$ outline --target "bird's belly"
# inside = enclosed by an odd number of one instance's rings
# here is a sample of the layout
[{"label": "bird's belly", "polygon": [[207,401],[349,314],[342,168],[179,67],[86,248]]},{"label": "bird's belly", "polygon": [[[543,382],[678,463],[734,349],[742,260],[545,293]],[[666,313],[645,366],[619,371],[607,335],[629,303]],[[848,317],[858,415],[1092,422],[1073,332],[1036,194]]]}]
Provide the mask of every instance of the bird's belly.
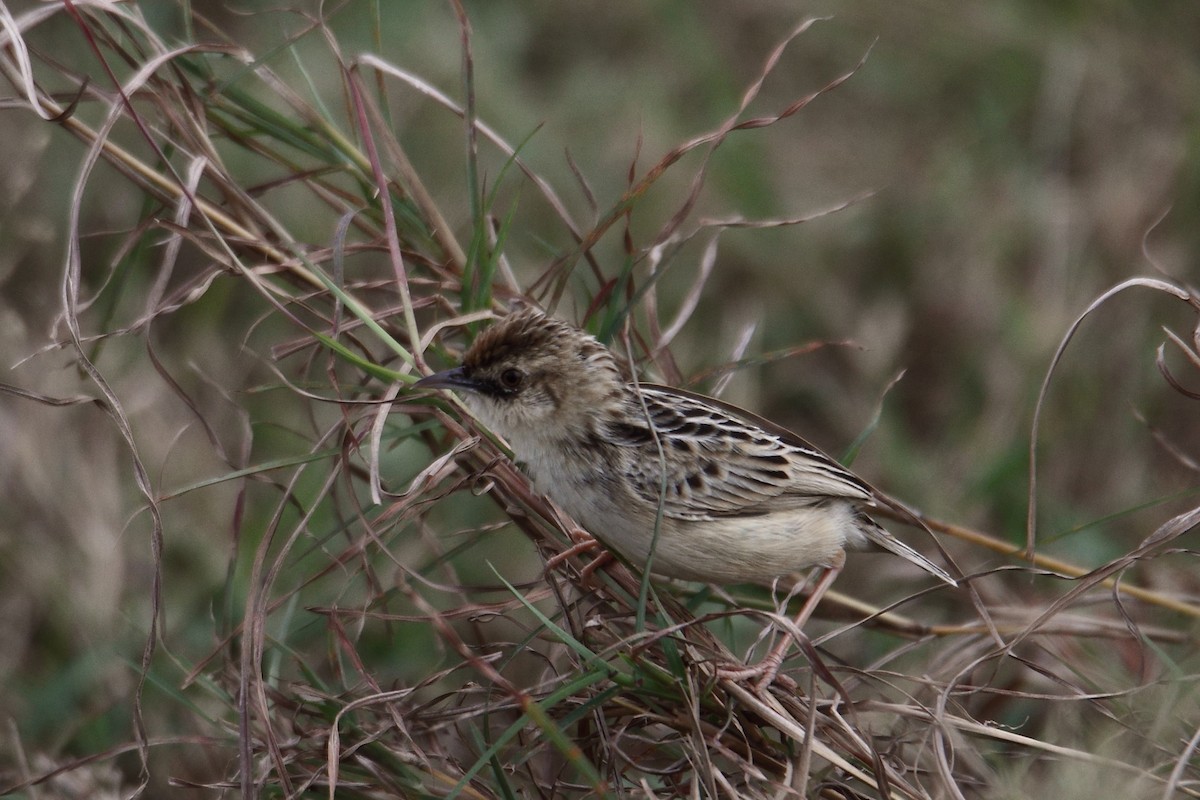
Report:
[{"label": "bird's belly", "polygon": [[830,503],[817,507],[796,509],[754,517],[727,518],[709,521],[678,523],[660,537],[652,571],[672,577],[717,583],[768,582],[778,577],[820,565],[829,566],[839,564],[848,540],[857,530],[853,513],[846,503]]}]

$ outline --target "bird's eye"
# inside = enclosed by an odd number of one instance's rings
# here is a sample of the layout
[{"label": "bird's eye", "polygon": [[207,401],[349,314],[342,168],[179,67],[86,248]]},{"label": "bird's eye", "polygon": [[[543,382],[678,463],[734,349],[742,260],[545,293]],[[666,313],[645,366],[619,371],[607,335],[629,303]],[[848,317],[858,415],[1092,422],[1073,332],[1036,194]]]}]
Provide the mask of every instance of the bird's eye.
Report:
[{"label": "bird's eye", "polygon": [[500,383],[505,389],[514,390],[520,386],[525,376],[521,370],[514,368],[507,368],[499,376]]}]

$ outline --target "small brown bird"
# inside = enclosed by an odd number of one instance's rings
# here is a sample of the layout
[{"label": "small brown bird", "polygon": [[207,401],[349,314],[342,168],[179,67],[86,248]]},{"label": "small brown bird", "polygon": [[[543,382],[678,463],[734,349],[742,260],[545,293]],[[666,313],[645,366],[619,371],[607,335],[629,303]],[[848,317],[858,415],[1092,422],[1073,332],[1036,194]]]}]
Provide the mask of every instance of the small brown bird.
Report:
[{"label": "small brown bird", "polygon": [[826,589],[844,562],[844,548],[874,544],[904,558],[953,586],[956,581],[942,569],[877,525],[862,509],[881,506],[896,508],[855,475],[793,433],[727,403],[679,389],[626,381],[610,351],[586,332],[532,309],[503,318],[476,338],[460,366],[423,378],[414,387],[454,389],[483,423],[508,441],[540,491],[550,497],[589,531],[638,566],[664,576],[715,583],[763,582],[814,566],[829,568],[817,590]]}]

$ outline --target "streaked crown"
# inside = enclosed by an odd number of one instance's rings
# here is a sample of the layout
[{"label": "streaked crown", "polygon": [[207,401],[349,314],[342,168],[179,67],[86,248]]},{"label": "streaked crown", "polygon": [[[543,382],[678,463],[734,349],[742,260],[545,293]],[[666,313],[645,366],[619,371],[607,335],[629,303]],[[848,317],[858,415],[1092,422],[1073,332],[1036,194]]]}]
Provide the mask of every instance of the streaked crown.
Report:
[{"label": "streaked crown", "polygon": [[465,355],[460,369],[462,381],[457,388],[470,390],[464,398],[489,426],[509,437],[523,433],[522,429],[538,426],[579,426],[588,417],[609,408],[618,408],[628,389],[611,352],[591,335],[534,309],[527,309],[507,316],[481,333]]}]

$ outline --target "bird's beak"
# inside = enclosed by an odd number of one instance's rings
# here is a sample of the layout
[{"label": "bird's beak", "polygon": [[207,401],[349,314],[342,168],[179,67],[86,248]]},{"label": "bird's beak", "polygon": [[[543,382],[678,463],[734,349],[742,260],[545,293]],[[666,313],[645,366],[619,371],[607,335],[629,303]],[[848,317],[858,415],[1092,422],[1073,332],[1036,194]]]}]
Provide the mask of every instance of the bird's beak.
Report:
[{"label": "bird's beak", "polygon": [[413,384],[412,389],[458,389],[470,391],[479,391],[479,384],[467,376],[464,367],[460,366],[454,368],[438,372],[423,378]]}]

